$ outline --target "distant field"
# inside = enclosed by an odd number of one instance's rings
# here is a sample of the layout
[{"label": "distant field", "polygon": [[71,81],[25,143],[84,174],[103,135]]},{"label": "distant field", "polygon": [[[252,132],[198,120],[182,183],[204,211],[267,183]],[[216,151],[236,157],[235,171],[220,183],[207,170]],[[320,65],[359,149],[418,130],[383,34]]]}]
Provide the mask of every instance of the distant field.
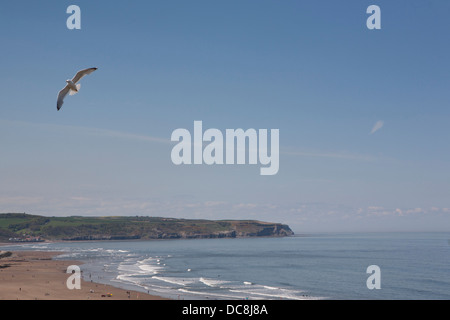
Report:
[{"label": "distant field", "polygon": [[225,220],[219,221],[165,218],[159,217],[83,217],[78,216],[66,217],[48,217],[24,214],[8,213],[0,215],[0,240],[5,240],[10,238],[39,237],[45,240],[88,240],[151,239],[201,238],[240,237],[265,236],[285,236],[293,234],[287,225],[266,222],[243,220]]}]

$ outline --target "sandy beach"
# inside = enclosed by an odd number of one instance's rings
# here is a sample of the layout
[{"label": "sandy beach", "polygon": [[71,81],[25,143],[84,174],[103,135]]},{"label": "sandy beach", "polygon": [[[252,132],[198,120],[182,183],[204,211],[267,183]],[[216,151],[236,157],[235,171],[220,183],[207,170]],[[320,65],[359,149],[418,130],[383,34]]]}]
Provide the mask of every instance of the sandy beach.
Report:
[{"label": "sandy beach", "polygon": [[60,253],[52,252],[30,251],[15,251],[9,256],[0,258],[0,300],[169,300],[156,296],[150,295],[145,293],[122,289],[111,286],[88,281],[81,280],[81,289],[67,289],[66,281],[71,275],[66,273],[68,266],[77,265],[82,269],[82,263],[78,261],[54,260],[52,258]]}]

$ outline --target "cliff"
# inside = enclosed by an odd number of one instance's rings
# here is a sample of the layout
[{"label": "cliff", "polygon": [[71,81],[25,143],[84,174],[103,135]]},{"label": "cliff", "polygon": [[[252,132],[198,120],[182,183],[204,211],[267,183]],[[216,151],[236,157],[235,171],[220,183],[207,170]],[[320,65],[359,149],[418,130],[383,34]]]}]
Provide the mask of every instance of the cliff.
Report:
[{"label": "cliff", "polygon": [[69,240],[73,241],[92,240],[127,240],[140,239],[144,240],[159,239],[231,238],[242,237],[280,237],[293,235],[292,230],[285,224],[248,220],[200,220],[151,217],[47,217],[24,214],[11,214],[0,214],[0,240],[16,241]]}]

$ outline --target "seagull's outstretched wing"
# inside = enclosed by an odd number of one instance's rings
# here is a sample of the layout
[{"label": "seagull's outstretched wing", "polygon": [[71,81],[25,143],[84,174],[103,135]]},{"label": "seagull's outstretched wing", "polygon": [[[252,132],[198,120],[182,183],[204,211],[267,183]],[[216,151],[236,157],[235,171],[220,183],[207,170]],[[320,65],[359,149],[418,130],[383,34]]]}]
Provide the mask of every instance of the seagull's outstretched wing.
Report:
[{"label": "seagull's outstretched wing", "polygon": [[59,92],[57,102],[57,110],[59,111],[61,108],[63,104],[65,96],[69,93],[70,89],[68,85],[65,87]]},{"label": "seagull's outstretched wing", "polygon": [[89,68],[87,69],[83,69],[85,70],[78,71],[74,78],[72,80],[73,83],[75,84],[82,79],[85,75],[89,75],[90,74],[96,70],[98,69],[96,68]]}]

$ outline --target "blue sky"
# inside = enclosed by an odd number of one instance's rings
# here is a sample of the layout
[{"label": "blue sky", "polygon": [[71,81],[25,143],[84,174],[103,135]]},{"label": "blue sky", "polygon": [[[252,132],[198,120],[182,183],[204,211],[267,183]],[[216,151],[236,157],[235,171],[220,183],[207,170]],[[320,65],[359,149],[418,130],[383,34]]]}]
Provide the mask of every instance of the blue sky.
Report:
[{"label": "blue sky", "polygon": [[[0,53],[0,147],[0,212],[22,212],[47,215],[146,215],[216,219],[256,219],[288,223],[296,232],[339,231],[449,231],[450,217],[449,85],[450,47],[448,40],[450,3],[441,1],[273,1],[16,1],[2,4],[0,12],[0,35],[2,42]],[[194,120],[202,120],[204,128],[233,129],[237,128],[280,129],[280,170],[276,176],[259,176],[259,165],[227,166],[174,166],[170,160],[172,131],[178,128],[193,130]],[[78,69],[96,66],[98,71],[83,79],[81,93],[67,99],[61,111],[56,112],[56,94]],[[382,30],[368,30],[366,8],[373,3],[381,7]],[[81,7],[81,30],[68,30],[66,9],[71,3]],[[376,132],[370,133],[377,122],[384,124]]]}]

